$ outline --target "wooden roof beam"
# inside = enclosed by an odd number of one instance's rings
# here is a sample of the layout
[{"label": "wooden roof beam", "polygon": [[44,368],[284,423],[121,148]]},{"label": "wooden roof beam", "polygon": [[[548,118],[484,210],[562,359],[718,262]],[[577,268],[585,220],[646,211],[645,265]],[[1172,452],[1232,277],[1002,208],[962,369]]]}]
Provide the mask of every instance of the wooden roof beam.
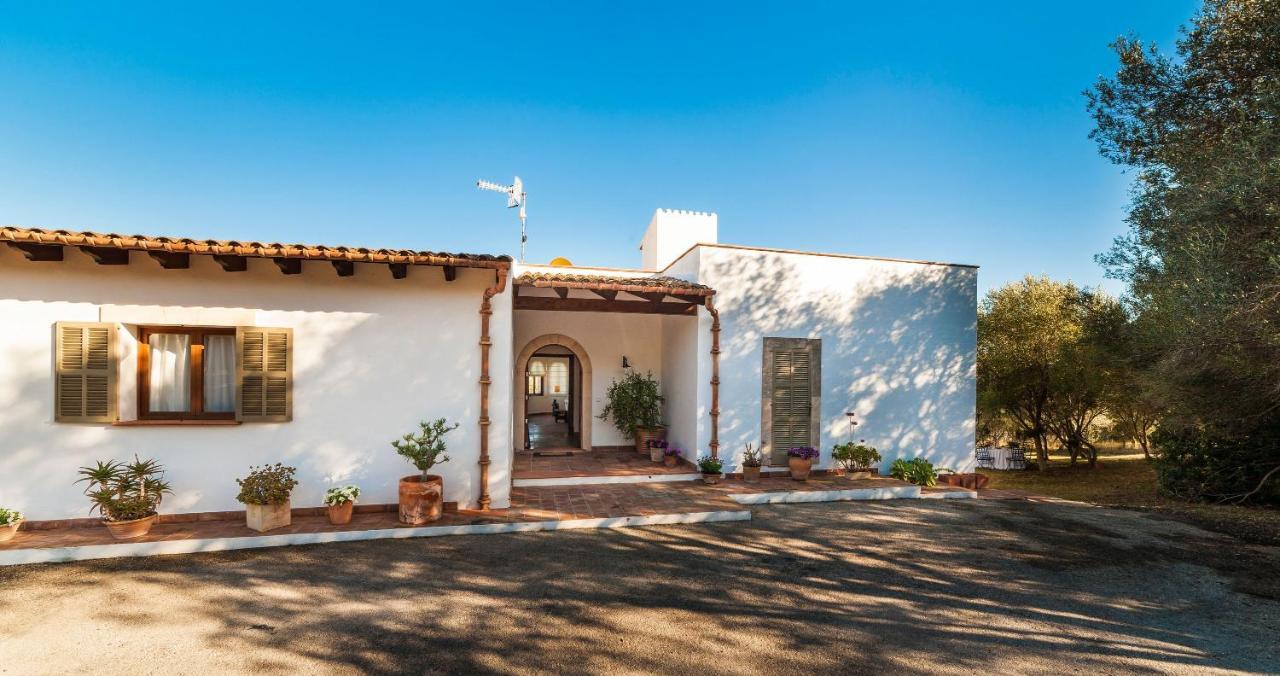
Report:
[{"label": "wooden roof beam", "polygon": [[273,261],[283,274],[288,275],[296,275],[301,273],[302,259],[296,258],[272,258]]},{"label": "wooden roof beam", "polygon": [[404,263],[392,263],[388,266],[394,280],[404,279],[407,277],[408,269],[408,265]]},{"label": "wooden roof beam", "polygon": [[99,265],[127,265],[129,262],[129,251],[110,247],[81,247],[81,250],[88,255]]},{"label": "wooden roof beam", "polygon": [[446,282],[452,282],[456,280],[457,276],[457,267],[452,265],[442,266],[443,275]]},{"label": "wooden roof beam", "polygon": [[64,260],[63,247],[59,245],[36,244],[27,242],[11,242],[7,242],[9,246],[19,251],[30,261],[39,261],[43,262],[60,261]]},{"label": "wooden roof beam", "polygon": [[247,257],[231,255],[213,255],[212,257],[217,264],[226,272],[245,272],[247,269]]},{"label": "wooden roof beam", "polygon": [[347,260],[333,260],[331,262],[336,272],[339,277],[349,277],[354,275],[354,262]]},{"label": "wooden roof beam", "polygon": [[167,251],[148,251],[147,253],[154,259],[159,262],[162,268],[167,269],[188,269],[190,266],[190,255],[186,253],[179,253]]}]

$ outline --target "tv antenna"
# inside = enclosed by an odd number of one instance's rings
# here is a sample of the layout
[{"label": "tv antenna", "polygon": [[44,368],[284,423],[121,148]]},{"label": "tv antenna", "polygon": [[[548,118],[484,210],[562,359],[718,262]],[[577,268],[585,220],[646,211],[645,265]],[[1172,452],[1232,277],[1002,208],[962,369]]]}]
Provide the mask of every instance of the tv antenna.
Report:
[{"label": "tv antenna", "polygon": [[527,240],[526,227],[526,212],[527,194],[524,190],[522,181],[519,176],[515,176],[512,185],[502,185],[480,179],[475,183],[479,189],[489,191],[497,192],[506,194],[508,199],[507,208],[520,208],[518,213],[521,225],[520,263],[525,262],[525,248]]}]

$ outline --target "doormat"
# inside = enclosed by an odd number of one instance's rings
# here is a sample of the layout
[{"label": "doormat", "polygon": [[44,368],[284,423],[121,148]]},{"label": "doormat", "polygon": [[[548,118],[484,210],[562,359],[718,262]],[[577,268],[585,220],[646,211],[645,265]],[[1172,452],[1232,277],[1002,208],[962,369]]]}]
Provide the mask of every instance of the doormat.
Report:
[{"label": "doormat", "polygon": [[537,457],[557,457],[572,456],[574,452],[567,450],[550,450],[546,451],[536,451],[532,454]]}]

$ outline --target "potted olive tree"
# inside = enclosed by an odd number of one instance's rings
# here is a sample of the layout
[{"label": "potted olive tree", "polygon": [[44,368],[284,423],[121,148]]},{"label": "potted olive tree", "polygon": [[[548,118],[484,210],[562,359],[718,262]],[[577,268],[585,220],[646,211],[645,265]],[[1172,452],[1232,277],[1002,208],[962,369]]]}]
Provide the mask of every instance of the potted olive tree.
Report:
[{"label": "potted olive tree", "polygon": [[277,463],[276,464],[250,468],[250,473],[243,479],[236,479],[240,489],[237,500],[246,506],[246,524],[248,528],[261,532],[291,525],[291,492],[298,483],[294,478],[296,468]]},{"label": "potted olive tree", "polygon": [[746,483],[758,483],[761,475],[761,469],[763,462],[763,454],[761,450],[754,448],[753,444],[749,443],[745,446],[743,459],[742,463],[743,467],[743,478]]},{"label": "potted olive tree", "polygon": [[643,454],[649,452],[648,441],[665,438],[666,431],[661,422],[661,406],[663,402],[658,383],[651,373],[642,374],[631,370],[621,380],[615,379],[610,385],[607,392],[607,403],[598,418],[611,422],[622,434],[634,437],[636,451]]},{"label": "potted olive tree", "polygon": [[83,467],[78,471],[82,478],[76,482],[86,482],[85,493],[93,504],[91,511],[98,511],[111,535],[117,539],[130,539],[147,535],[158,516],[158,508],[165,494],[171,493],[170,486],[163,478],[163,467],[153,459],[143,461],[136,456],[133,462],[99,461],[92,467]]},{"label": "potted olive tree", "polygon": [[447,419],[442,418],[434,421],[421,421],[418,434],[405,434],[401,439],[390,442],[398,453],[409,460],[422,474],[402,477],[399,482],[399,519],[403,524],[418,525],[437,520],[443,515],[443,477],[428,473],[435,464],[448,461],[444,438],[447,433],[457,428],[458,424],[449,425]]},{"label": "potted olive tree", "polygon": [[0,542],[4,542],[14,538],[23,520],[23,514],[19,511],[0,507]]},{"label": "potted olive tree", "polygon": [[355,484],[329,488],[325,495],[324,502],[327,508],[327,516],[332,525],[345,525],[351,521],[355,503],[360,494],[360,490]]}]

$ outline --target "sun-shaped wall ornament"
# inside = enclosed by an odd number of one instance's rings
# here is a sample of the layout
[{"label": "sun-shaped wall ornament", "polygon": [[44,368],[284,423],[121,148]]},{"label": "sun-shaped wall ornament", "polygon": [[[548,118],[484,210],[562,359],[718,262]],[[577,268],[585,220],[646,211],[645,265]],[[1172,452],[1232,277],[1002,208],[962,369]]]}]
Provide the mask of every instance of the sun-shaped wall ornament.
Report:
[{"label": "sun-shaped wall ornament", "polygon": [[555,257],[549,264],[550,266],[557,267],[571,267],[573,266],[572,262],[568,259],[563,257]]}]

